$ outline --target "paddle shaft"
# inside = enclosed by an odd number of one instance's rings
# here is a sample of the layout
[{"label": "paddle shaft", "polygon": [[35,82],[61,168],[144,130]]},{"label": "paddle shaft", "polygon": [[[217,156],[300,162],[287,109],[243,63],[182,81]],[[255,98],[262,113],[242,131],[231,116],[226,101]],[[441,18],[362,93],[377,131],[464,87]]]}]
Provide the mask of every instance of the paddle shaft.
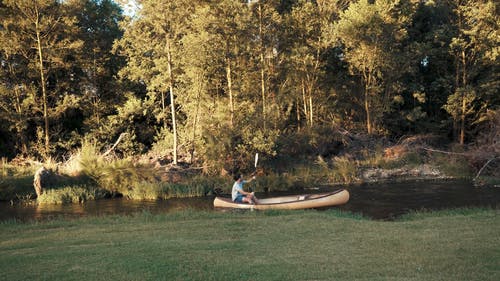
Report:
[{"label": "paddle shaft", "polygon": [[255,160],[254,165],[255,171],[250,175],[253,176],[257,173],[257,171],[258,157],[258,153],[255,154]]}]

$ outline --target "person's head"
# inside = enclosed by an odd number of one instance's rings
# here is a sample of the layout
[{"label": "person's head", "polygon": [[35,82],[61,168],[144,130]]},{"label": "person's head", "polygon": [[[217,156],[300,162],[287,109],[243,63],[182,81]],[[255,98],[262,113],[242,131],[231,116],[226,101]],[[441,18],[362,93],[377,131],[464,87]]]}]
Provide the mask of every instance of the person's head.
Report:
[{"label": "person's head", "polygon": [[235,181],[237,181],[241,179],[242,177],[242,175],[238,173],[236,174],[235,174],[233,178],[234,178]]}]

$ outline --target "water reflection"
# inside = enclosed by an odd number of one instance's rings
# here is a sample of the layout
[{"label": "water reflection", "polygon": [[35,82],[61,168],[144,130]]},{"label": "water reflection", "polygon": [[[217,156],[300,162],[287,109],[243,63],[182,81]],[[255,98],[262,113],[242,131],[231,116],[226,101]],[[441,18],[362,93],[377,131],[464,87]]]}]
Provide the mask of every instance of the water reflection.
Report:
[{"label": "water reflection", "polygon": [[444,182],[428,182],[394,183],[366,185],[350,188],[351,194],[350,201],[345,205],[338,208],[360,214],[376,219],[391,219],[413,211],[426,210],[437,210],[470,207],[487,207],[500,209],[500,188],[496,187],[474,187],[470,182],[462,181],[448,181]]},{"label": "water reflection", "polygon": [[[468,182],[454,181],[448,182],[419,182],[363,185],[351,186],[347,188],[352,196],[347,204],[335,208],[360,214],[376,219],[391,219],[414,210],[434,210],[463,207],[489,207],[500,209],[500,187],[485,187],[477,188]],[[49,219],[61,216],[67,217],[100,216],[112,214],[129,214],[146,211],[153,213],[173,212],[188,209],[212,211],[213,197],[204,197],[202,198],[189,198],[152,201],[135,201],[123,199],[116,199],[92,201],[81,204],[57,205],[39,205],[35,204],[11,206],[8,202],[0,202],[0,220],[17,219],[25,221]],[[333,187],[322,187],[305,191],[311,193],[330,191],[339,188]],[[261,198],[286,195],[283,193],[258,194]]]}]

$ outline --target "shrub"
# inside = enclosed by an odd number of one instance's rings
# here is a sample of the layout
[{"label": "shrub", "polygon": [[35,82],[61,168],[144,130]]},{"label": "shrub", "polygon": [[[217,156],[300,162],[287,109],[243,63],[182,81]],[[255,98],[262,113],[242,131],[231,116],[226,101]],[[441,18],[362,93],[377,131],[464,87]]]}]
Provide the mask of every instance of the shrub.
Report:
[{"label": "shrub", "polygon": [[449,176],[459,178],[468,178],[473,176],[472,170],[468,163],[467,159],[463,155],[440,154],[435,154],[431,161],[435,166],[439,167],[440,171]]}]

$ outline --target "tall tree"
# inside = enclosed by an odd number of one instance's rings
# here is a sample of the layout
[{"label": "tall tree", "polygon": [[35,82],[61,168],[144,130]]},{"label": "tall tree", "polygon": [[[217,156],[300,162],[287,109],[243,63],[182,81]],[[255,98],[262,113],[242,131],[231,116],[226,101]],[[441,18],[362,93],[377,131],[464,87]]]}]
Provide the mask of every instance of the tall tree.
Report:
[{"label": "tall tree", "polygon": [[27,62],[18,51],[21,44],[17,41],[21,38],[15,34],[10,30],[9,21],[11,10],[5,6],[0,1],[0,119],[5,128],[3,135],[4,142],[9,143],[12,138],[14,143],[14,155],[18,153],[25,155],[28,153],[28,134],[27,129],[29,121],[33,121],[29,118],[31,106],[35,106],[34,101],[34,92],[32,87],[28,84]]},{"label": "tall tree", "polygon": [[236,104],[236,98],[237,92],[241,86],[241,81],[236,80],[235,77],[246,77],[241,73],[244,71],[241,62],[247,50],[248,45],[248,37],[247,39],[248,29],[249,13],[245,2],[234,0],[222,0],[220,1],[211,1],[211,7],[210,12],[215,20],[209,28],[210,32],[214,35],[217,41],[218,55],[223,59],[225,74],[224,89],[226,94],[229,98],[230,122],[231,130],[235,125],[235,115],[237,111]]},{"label": "tall tree", "polygon": [[111,0],[71,0],[72,8],[77,18],[81,39],[84,43],[82,49],[84,59],[81,64],[85,77],[82,82],[83,109],[88,117],[86,121],[87,127],[87,131],[102,126],[103,117],[111,113],[114,109],[114,105],[120,97],[116,97],[117,82],[115,78],[119,70],[124,64],[124,60],[116,55],[112,53],[113,43],[123,35],[123,33],[119,26],[119,22],[124,19],[121,8]]},{"label": "tall tree", "polygon": [[[152,97],[160,92],[161,115],[166,129],[169,124],[172,130],[173,138],[173,163],[177,165],[178,157],[178,139],[175,94],[179,65],[180,44],[194,10],[193,2],[186,0],[177,0],[165,2],[158,0],[141,1],[142,7],[135,19],[126,23],[124,37],[118,42],[117,47],[121,54],[127,56],[127,66],[122,70],[122,74],[130,79],[145,83]],[[170,103],[171,122],[167,123],[167,103]],[[165,96],[168,92],[169,101]]]},{"label": "tall tree", "polygon": [[386,128],[398,136],[410,133],[420,133],[437,132],[443,124],[443,119],[448,119],[446,112],[442,109],[447,97],[452,90],[453,78],[449,76],[453,68],[453,64],[447,49],[442,46],[447,46],[450,42],[452,34],[448,19],[451,11],[443,1],[413,3],[409,8],[414,11],[407,29],[408,36],[403,43],[404,56],[398,59],[400,63],[397,69],[400,74],[398,80],[400,91],[392,99],[392,108],[384,117]]},{"label": "tall tree", "polygon": [[4,4],[7,12],[2,24],[7,37],[14,38],[10,42],[17,45],[11,48],[17,56],[22,56],[25,61],[30,76],[37,72],[38,82],[35,86],[38,92],[35,98],[36,102],[40,104],[43,123],[43,141],[44,147],[43,156],[48,157],[51,151],[50,138],[50,119],[56,117],[75,101],[61,89],[63,80],[70,81],[70,75],[73,61],[82,43],[76,37],[77,31],[75,18],[68,13],[66,4],[54,0],[18,1],[5,0]]},{"label": "tall tree", "polygon": [[281,16],[277,11],[279,1],[249,1],[249,6],[252,11],[251,26],[252,24],[252,33],[255,40],[255,44],[253,48],[255,56],[257,56],[259,61],[258,65],[260,77],[260,93],[262,104],[262,119],[263,129],[266,130],[268,106],[268,97],[271,91],[275,91],[277,85],[271,85],[275,80],[277,73],[276,57],[278,56],[279,41],[281,21]]},{"label": "tall tree", "polygon": [[366,128],[369,135],[375,132],[375,125],[380,121],[380,117],[382,112],[384,87],[388,78],[383,75],[394,71],[394,64],[397,57],[397,43],[405,33],[401,26],[399,21],[392,16],[397,9],[398,1],[393,1],[387,0],[371,2],[367,0],[361,0],[350,5],[348,9],[341,13],[340,18],[335,27],[335,32],[337,37],[341,43],[343,48],[345,59],[348,63],[353,74],[360,75],[364,88],[363,98],[366,120]]},{"label": "tall tree", "polygon": [[[319,106],[324,98],[320,94],[326,92],[320,89],[321,84],[326,77],[325,68],[327,62],[326,55],[333,46],[331,38],[331,31],[333,22],[338,16],[344,5],[344,1],[318,1],[300,0],[293,6],[291,11],[287,18],[287,25],[289,25],[290,32],[288,36],[290,40],[290,52],[288,56],[290,67],[289,75],[299,83],[294,87],[301,90],[297,95],[297,109],[302,107],[302,112],[309,127],[313,127]],[[302,114],[297,114],[299,120]]]},{"label": "tall tree", "polygon": [[[488,0],[449,0],[454,12],[454,22],[457,32],[450,45],[450,50],[455,62],[455,92],[448,97],[448,101],[444,108],[451,114],[455,122],[459,123],[459,135],[458,140],[460,144],[464,144],[465,140],[467,118],[481,111],[484,113],[490,106],[490,100],[484,100],[485,95],[492,90],[498,92],[498,75],[487,70],[498,69],[498,61],[500,50],[500,38],[499,33],[500,19],[498,15],[498,4]],[[470,121],[478,120],[479,115]],[[492,75],[485,75],[485,73],[492,73]]]},{"label": "tall tree", "polygon": [[204,132],[206,128],[219,121],[213,118],[216,108],[217,102],[215,98],[218,93],[211,88],[217,88],[217,83],[212,82],[216,80],[217,66],[213,59],[217,57],[215,43],[216,41],[214,35],[209,31],[209,27],[215,20],[210,11],[210,5],[207,3],[196,5],[195,15],[190,24],[190,32],[183,37],[182,44],[183,45],[181,58],[183,67],[183,72],[178,81],[183,84],[179,90],[180,96],[178,100],[182,111],[185,116],[185,144],[189,147],[190,161],[192,164],[195,160],[195,154],[199,155],[199,158],[203,158],[202,149],[204,145],[203,140],[205,139]]}]

